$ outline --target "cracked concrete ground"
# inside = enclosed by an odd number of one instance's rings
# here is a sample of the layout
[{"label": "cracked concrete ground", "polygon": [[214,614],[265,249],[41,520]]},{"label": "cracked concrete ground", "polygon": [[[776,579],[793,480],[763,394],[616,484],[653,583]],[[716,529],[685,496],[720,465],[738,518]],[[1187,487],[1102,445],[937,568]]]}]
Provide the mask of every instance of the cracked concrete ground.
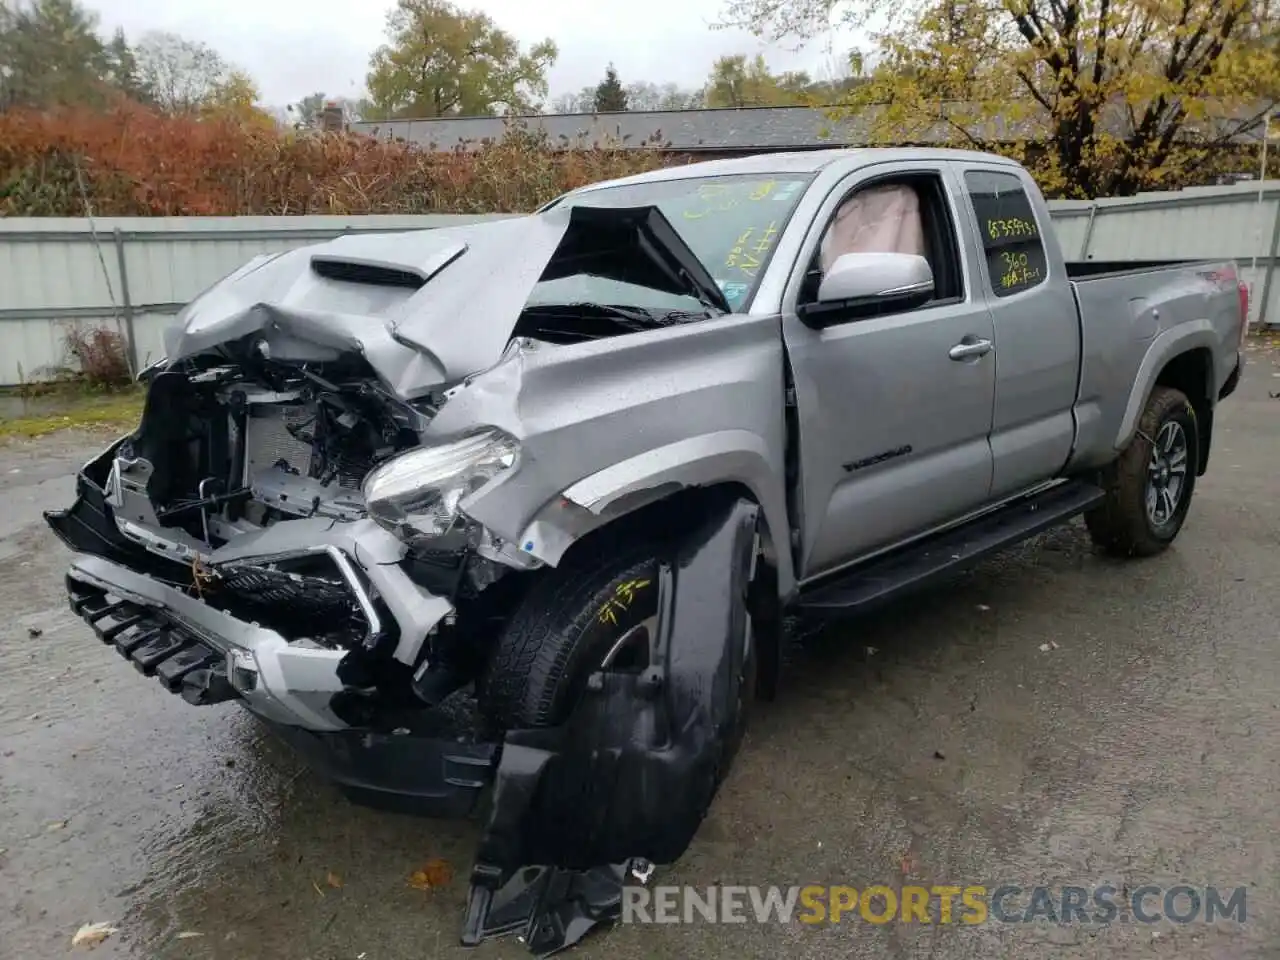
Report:
[{"label": "cracked concrete ground", "polygon": [[[1248,888],[1246,923],[890,925],[628,925],[591,936],[579,950],[585,957],[772,957],[1260,958],[1280,955],[1280,657],[1280,399],[1280,365],[1257,348],[1240,391],[1220,408],[1213,460],[1176,547],[1155,560],[1119,564],[1094,554],[1079,523],[1051,532],[935,590],[809,642],[789,663],[779,701],[759,709],[745,749],[690,852],[658,875],[663,883],[714,884],[1112,884],[1117,887],[1182,882]],[[352,807],[233,705],[193,709],[129,668],[66,610],[61,575],[69,556],[40,522],[39,511],[68,502],[74,469],[102,441],[65,433],[0,452],[0,958],[64,957],[80,924],[109,920],[119,931],[93,952],[98,957],[391,960],[395,958],[527,956],[518,942],[495,942],[468,953],[456,945],[476,824],[416,820]],[[405,881],[433,857],[454,865],[453,881],[428,893]]]}]

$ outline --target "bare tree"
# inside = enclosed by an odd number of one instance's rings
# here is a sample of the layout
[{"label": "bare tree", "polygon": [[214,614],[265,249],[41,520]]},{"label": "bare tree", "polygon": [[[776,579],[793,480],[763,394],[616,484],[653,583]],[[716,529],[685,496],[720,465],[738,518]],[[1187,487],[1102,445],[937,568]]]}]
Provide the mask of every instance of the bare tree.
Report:
[{"label": "bare tree", "polygon": [[172,33],[153,30],[142,37],[135,52],[139,77],[159,106],[171,112],[190,112],[198,109],[209,101],[227,80],[232,71],[230,65],[211,47],[198,41],[192,41]]}]

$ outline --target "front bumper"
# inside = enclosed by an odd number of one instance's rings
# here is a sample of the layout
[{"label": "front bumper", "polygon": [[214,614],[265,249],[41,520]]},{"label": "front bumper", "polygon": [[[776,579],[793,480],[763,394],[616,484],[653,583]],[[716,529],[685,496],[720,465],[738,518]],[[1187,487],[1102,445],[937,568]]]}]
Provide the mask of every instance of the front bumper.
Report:
[{"label": "front bumper", "polygon": [[477,740],[468,716],[420,709],[408,727],[354,728],[342,718],[344,700],[361,695],[344,685],[337,670],[346,652],[293,646],[276,632],[238,619],[149,576],[98,556],[76,555],[65,578],[71,609],[141,672],[196,705],[237,699],[324,775],[330,778],[354,801],[400,812],[443,817],[467,816],[492,778],[499,746]]},{"label": "front bumper", "polygon": [[[290,644],[279,634],[215,608],[179,588],[101,556],[77,554],[66,577],[71,608],[142,672],[196,703],[238,698],[357,801],[410,812],[457,816],[471,812],[482,790],[493,783],[493,800],[472,873],[461,942],[473,945],[491,937],[517,932],[540,957],[572,945],[594,926],[618,918],[628,875],[641,861],[670,863],[682,855],[706,813],[739,744],[757,640],[747,606],[757,543],[757,507],[745,501],[726,500],[658,567],[658,629],[651,641],[649,667],[640,674],[603,668],[590,676],[582,700],[559,727],[508,730],[499,745],[468,736],[466,723],[419,704],[405,727],[391,726],[397,713],[379,708],[379,729],[343,727],[343,698],[362,697],[363,690],[343,686],[339,666],[346,653]],[[71,518],[92,527],[91,516],[73,511],[49,519],[72,544]]]}]

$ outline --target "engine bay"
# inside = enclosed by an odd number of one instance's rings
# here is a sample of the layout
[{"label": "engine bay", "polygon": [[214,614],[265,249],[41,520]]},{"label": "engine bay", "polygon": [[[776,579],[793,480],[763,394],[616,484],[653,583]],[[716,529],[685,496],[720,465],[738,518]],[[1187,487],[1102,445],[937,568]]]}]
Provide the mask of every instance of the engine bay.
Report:
[{"label": "engine bay", "polygon": [[[359,563],[331,543],[303,542],[284,549],[218,559],[228,545],[259,540],[266,531],[299,521],[351,524],[368,516],[360,490],[364,477],[377,465],[417,445],[434,408],[430,400],[416,407],[386,393],[358,360],[304,365],[205,357],[150,374],[146,406],[138,429],[117,448],[104,488],[120,533],[151,554],[167,559],[202,600],[297,640],[325,647],[374,647],[397,626]],[[453,573],[465,561],[464,550],[454,550]]]}]

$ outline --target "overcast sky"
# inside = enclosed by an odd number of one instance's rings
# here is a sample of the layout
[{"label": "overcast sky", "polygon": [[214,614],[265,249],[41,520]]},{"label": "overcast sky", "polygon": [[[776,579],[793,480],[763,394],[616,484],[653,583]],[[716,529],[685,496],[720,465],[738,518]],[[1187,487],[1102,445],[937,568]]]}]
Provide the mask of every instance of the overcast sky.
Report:
[{"label": "overcast sky", "polygon": [[[839,51],[850,46],[847,40],[812,41],[799,54],[790,50],[794,43],[763,45],[745,32],[709,29],[721,11],[721,0],[496,0],[460,0],[461,7],[483,10],[526,47],[548,36],[557,42],[561,55],[549,75],[551,98],[599,82],[609,61],[614,62],[624,83],[642,80],[692,87],[703,83],[714,59],[722,54],[763,52],[773,70],[806,69],[816,77],[830,76]],[[255,78],[265,103],[279,106],[320,90],[331,96],[357,96],[362,90],[370,53],[384,40],[385,17],[395,0],[86,0],[86,5],[99,11],[104,34],[122,26],[132,41],[148,30],[166,30],[206,42]]]}]

